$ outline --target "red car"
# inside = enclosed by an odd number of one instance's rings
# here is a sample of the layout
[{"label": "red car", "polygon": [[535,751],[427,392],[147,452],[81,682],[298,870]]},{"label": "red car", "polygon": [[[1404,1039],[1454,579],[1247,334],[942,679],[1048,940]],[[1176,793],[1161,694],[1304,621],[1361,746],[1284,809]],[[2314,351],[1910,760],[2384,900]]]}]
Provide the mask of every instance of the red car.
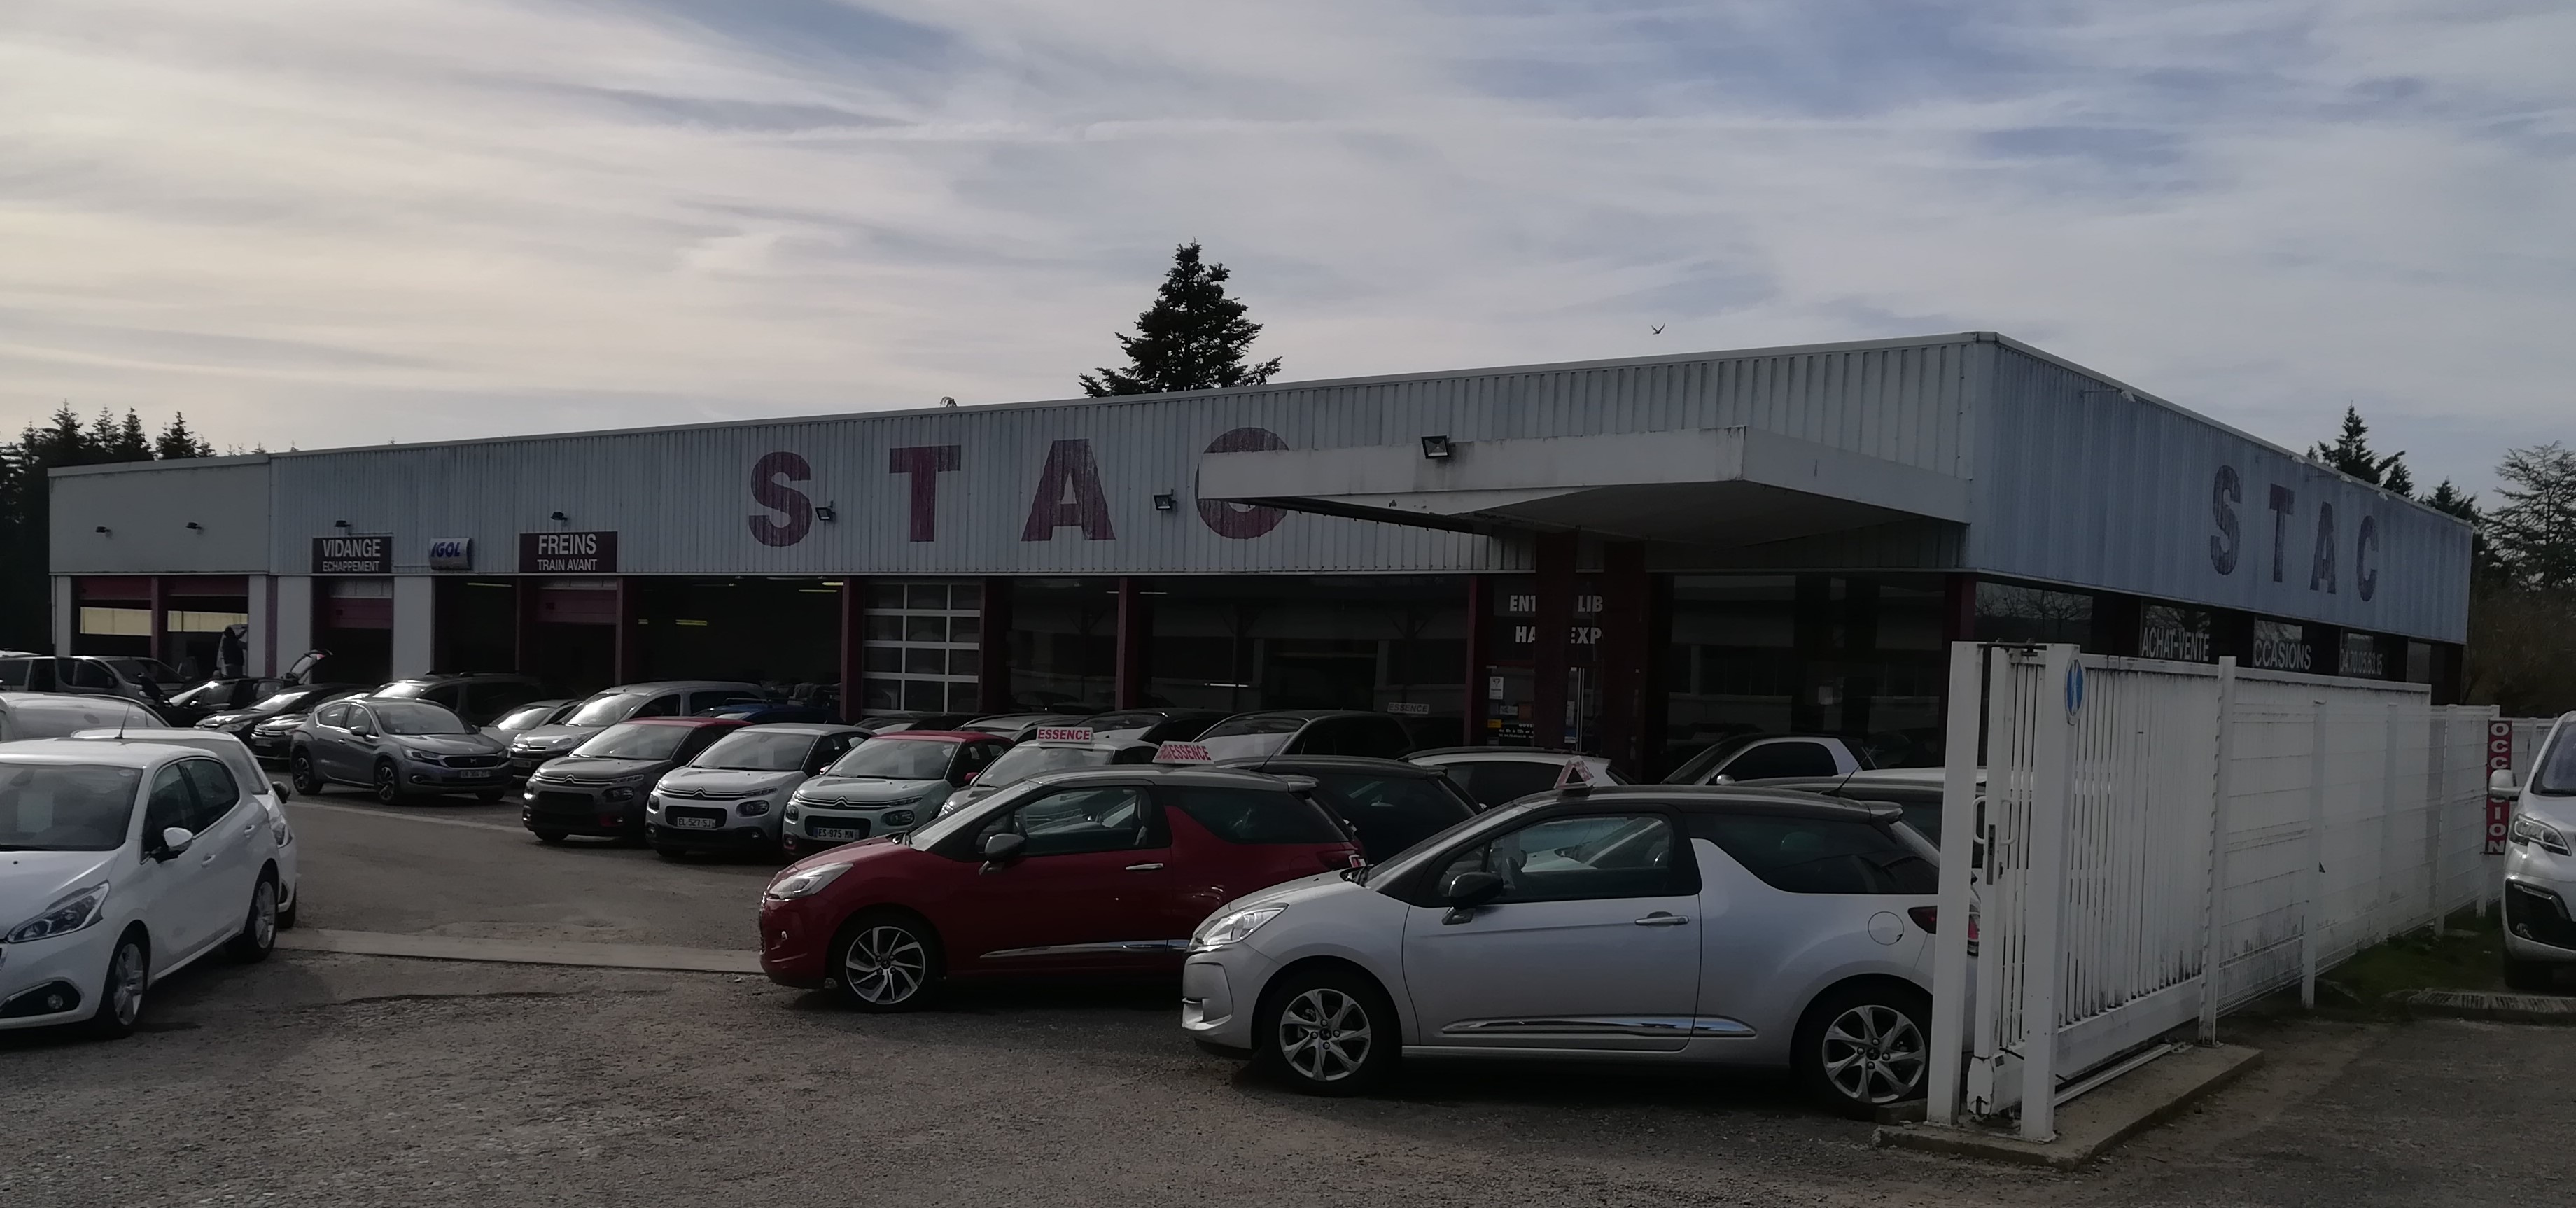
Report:
[{"label": "red car", "polygon": [[772,980],[797,987],[829,986],[852,1007],[872,1011],[904,1010],[924,1004],[943,980],[1019,975],[1178,974],[1192,932],[1218,905],[1280,882],[1353,867],[1359,850],[1342,824],[1290,779],[1232,770],[1147,765],[1042,773],[905,834],[838,847],[793,864],[770,883],[760,905],[762,967]]}]

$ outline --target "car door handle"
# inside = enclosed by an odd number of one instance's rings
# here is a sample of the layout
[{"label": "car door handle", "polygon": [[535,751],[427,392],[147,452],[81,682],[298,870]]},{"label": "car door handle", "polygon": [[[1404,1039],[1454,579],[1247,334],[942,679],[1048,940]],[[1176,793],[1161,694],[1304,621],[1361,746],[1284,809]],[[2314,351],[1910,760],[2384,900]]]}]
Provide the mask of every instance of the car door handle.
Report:
[{"label": "car door handle", "polygon": [[1685,916],[1658,911],[1633,921],[1637,926],[1656,927],[1677,926],[1686,924],[1690,920]]},{"label": "car door handle", "polygon": [[1125,867],[1125,871],[1155,871],[1164,868],[1164,864],[1156,862],[1133,864]]}]

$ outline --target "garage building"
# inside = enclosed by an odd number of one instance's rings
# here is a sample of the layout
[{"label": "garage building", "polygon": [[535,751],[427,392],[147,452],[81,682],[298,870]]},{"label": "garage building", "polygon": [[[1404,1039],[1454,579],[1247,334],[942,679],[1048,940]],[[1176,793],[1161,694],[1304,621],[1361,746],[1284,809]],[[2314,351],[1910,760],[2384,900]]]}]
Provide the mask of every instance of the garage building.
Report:
[{"label": "garage building", "polygon": [[1735,733],[1828,732],[1864,736],[1883,761],[1936,760],[1948,640],[2077,641],[2090,650],[2432,684],[2437,701],[2455,695],[2467,614],[2470,532],[2458,521],[2007,337],[1971,334],[1288,384],[1238,389],[57,469],[51,482],[54,649],[210,661],[214,635],[246,622],[254,672],[323,648],[339,681],[456,670],[532,672],[567,694],[643,679],[703,677],[836,686],[863,710],[967,711],[1077,704],[1381,709],[1408,718],[1422,740],[1576,746],[1651,772]]}]

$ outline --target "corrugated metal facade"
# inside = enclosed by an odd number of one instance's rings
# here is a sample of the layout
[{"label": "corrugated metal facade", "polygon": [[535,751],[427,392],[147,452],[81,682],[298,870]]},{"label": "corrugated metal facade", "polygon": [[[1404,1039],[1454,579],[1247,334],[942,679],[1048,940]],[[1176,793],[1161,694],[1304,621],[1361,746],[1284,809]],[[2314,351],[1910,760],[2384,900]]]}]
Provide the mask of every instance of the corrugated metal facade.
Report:
[{"label": "corrugated metal facade", "polygon": [[[431,538],[474,537],[478,570],[513,570],[517,533],[559,528],[620,532],[620,569],[628,573],[905,574],[1336,572],[1519,570],[1527,564],[1521,542],[1293,512],[1256,538],[1228,537],[1203,520],[1190,492],[1197,458],[1226,433],[1257,428],[1286,447],[1325,448],[1412,442],[1429,432],[1470,440],[1749,425],[1948,473],[1965,470],[1964,362],[1974,344],[1964,340],[1315,384],[1211,394],[1010,406],[276,456],[275,561],[282,573],[302,568],[311,538],[346,531],[393,534],[399,567],[424,564]],[[1047,467],[1065,442],[1078,442],[1096,470],[1108,536],[1087,536],[1080,526],[1030,528],[1032,512],[1069,498]],[[801,458],[809,477],[776,483],[836,512],[787,544],[766,544],[753,525],[791,519],[755,499],[755,467],[779,452]],[[932,539],[915,541],[912,475],[893,471],[894,450],[954,448],[952,471],[939,473]],[[1154,510],[1157,493],[1177,495],[1174,511]]]},{"label": "corrugated metal facade", "polygon": [[[1260,517],[1190,498],[1199,458],[1213,448],[1409,446],[1428,433],[1475,441],[1745,426],[1973,481],[1970,525],[1915,520],[1731,551],[1653,550],[1656,569],[1967,569],[2454,642],[2465,634],[2467,531],[2446,518],[2351,482],[2275,448],[1988,333],[1931,338],[1288,385],[1248,390],[272,455],[267,549],[274,574],[307,574],[314,536],[390,533],[397,572],[422,573],[433,538],[473,538],[476,573],[515,572],[518,534],[556,529],[617,531],[620,573],[827,575],[1342,573],[1527,570],[1527,542],[1294,512]],[[112,492],[126,511],[189,512],[172,469],[58,476],[56,515]],[[2276,581],[2273,486],[2290,492]],[[2329,562],[2314,553],[2324,502],[2334,504]],[[109,569],[68,555],[58,533],[56,570]],[[920,515],[915,488],[932,479],[936,518]],[[198,571],[183,564],[118,570]]]},{"label": "corrugated metal facade", "polygon": [[2004,341],[1988,347],[1995,363],[1982,405],[1989,445],[1975,491],[1964,563],[1972,569],[2448,642],[2465,638],[2470,534],[2459,522],[2025,347]]}]

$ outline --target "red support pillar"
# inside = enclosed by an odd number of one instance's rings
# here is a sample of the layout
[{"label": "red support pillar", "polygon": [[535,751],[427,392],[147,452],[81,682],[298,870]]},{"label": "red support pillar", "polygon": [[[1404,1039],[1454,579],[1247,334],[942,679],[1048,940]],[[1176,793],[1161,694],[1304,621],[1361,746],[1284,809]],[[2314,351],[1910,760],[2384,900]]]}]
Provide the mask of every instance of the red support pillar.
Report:
[{"label": "red support pillar", "polygon": [[839,701],[837,713],[844,722],[855,722],[862,716],[864,696],[864,580],[855,575],[842,579],[838,600],[838,630],[839,634],[838,669]]},{"label": "red support pillar", "polygon": [[1541,749],[1560,749],[1568,746],[1568,689],[1569,643],[1577,558],[1577,538],[1574,533],[1540,533],[1533,538],[1536,605],[1534,623],[1536,641],[1533,648],[1533,745]]},{"label": "red support pillar", "polygon": [[163,658],[164,638],[167,618],[164,609],[165,595],[162,576],[152,576],[147,579],[147,596],[150,615],[149,619],[148,656],[155,659]]},{"label": "red support pillar", "polygon": [[631,683],[643,678],[640,594],[632,576],[619,576],[615,590],[617,625],[614,643],[614,658],[617,683]]},{"label": "red support pillar", "polygon": [[1492,602],[1492,576],[1471,574],[1467,577],[1464,688],[1461,743],[1468,746],[1487,745],[1487,723],[1492,710],[1488,680]]},{"label": "red support pillar", "polygon": [[1114,703],[1118,709],[1142,708],[1146,700],[1149,669],[1147,657],[1151,633],[1150,607],[1142,595],[1144,580],[1133,577],[1120,577],[1118,581],[1115,650]]},{"label": "red support pillar", "polygon": [[1601,637],[1599,652],[1602,698],[1601,753],[1628,775],[1638,776],[1644,773],[1649,649],[1650,582],[1645,567],[1645,546],[1636,542],[1609,542],[1603,546]]},{"label": "red support pillar", "polygon": [[981,646],[979,654],[979,708],[986,713],[1001,712],[1015,707],[1010,685],[1009,635],[1011,628],[1012,579],[989,576],[981,582]]}]

